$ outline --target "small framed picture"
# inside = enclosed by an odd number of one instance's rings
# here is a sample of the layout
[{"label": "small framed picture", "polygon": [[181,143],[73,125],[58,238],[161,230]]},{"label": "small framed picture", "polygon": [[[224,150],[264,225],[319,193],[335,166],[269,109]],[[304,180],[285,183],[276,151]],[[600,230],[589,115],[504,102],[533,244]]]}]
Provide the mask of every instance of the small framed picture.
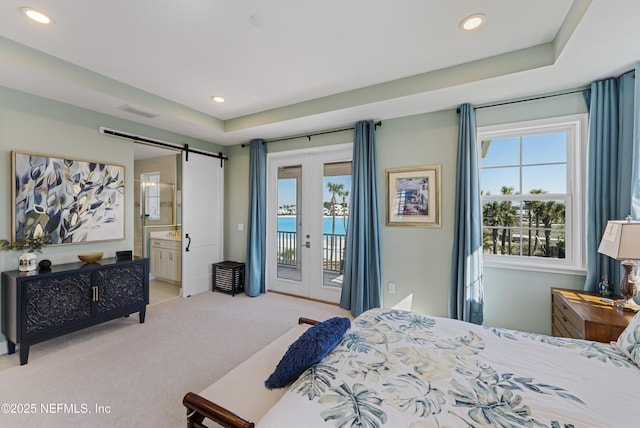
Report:
[{"label": "small framed picture", "polygon": [[441,169],[440,165],[431,165],[427,166],[386,169],[387,226],[407,226],[430,227],[441,227],[440,191]]}]

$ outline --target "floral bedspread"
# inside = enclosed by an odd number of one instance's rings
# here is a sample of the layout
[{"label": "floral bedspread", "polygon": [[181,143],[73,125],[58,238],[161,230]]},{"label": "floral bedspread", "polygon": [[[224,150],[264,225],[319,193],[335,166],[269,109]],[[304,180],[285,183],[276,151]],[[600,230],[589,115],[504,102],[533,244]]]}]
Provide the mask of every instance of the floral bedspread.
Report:
[{"label": "floral bedspread", "polygon": [[454,320],[389,309],[373,309],[356,318],[338,346],[323,360],[303,373],[282,398],[258,423],[259,428],[374,427],[558,427],[640,427],[640,368],[611,345],[479,326]]}]

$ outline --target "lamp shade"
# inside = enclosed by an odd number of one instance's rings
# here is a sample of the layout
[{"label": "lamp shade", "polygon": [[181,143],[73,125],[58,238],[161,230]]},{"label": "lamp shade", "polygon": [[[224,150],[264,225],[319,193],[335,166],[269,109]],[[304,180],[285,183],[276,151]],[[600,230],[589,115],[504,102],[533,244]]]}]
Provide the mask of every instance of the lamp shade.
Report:
[{"label": "lamp shade", "polygon": [[608,222],[600,243],[598,250],[599,253],[606,255],[612,258],[621,260],[626,259],[640,259],[640,221],[632,221],[622,220],[618,221],[610,220]]}]

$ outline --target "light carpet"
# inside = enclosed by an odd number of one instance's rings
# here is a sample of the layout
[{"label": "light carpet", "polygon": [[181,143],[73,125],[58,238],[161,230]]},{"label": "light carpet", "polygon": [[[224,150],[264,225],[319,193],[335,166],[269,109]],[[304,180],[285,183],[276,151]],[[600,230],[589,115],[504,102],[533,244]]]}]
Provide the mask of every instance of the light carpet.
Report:
[{"label": "light carpet", "polygon": [[352,316],[337,306],[271,293],[252,298],[243,294],[233,297],[227,294],[206,292],[184,299],[175,299],[147,307],[146,323],[139,324],[137,314],[115,320],[31,346],[28,365],[20,366],[18,354],[0,356],[0,427],[172,427],[185,426],[185,408],[181,405],[184,394],[190,391],[199,392],[296,324],[299,316],[322,320],[337,316]]}]

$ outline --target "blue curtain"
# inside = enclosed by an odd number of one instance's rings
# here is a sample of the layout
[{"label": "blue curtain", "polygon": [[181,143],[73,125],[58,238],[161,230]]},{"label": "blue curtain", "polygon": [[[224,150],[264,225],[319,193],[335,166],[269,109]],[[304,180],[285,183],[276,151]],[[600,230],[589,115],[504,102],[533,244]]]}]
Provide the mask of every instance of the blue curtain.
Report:
[{"label": "blue curtain", "polygon": [[631,214],[632,187],[637,189],[637,184],[632,186],[632,175],[634,164],[634,123],[637,119],[634,113],[635,91],[634,70],[619,77],[593,82],[590,87],[589,108],[589,142],[587,168],[587,219],[586,236],[587,272],[584,290],[597,291],[599,282],[606,274],[615,292],[619,294],[619,284],[621,277],[620,262],[597,252],[600,241],[608,220],[620,220]]},{"label": "blue curtain", "polygon": [[375,144],[375,125],[373,121],[360,121],[355,126],[355,136],[353,148],[352,175],[351,223],[347,232],[346,254],[340,307],[347,309],[355,316],[371,308],[381,307],[382,302],[380,246],[379,239],[379,224],[376,151]]},{"label": "blue curtain", "polygon": [[245,294],[254,297],[265,292],[265,268],[266,246],[266,145],[262,139],[255,139],[250,142],[249,189],[249,199],[247,229],[247,237],[245,271]]},{"label": "blue curtain", "polygon": [[632,167],[631,188],[631,214],[634,219],[640,219],[640,84],[636,83],[639,79],[635,78],[640,70],[640,64],[636,64],[632,79],[625,79],[625,81],[634,85],[633,90],[634,98],[633,113],[630,118],[633,122],[633,133],[632,137],[633,141]]},{"label": "blue curtain", "polygon": [[457,164],[457,171],[456,198],[451,273],[451,285],[449,307],[449,317],[478,324],[483,323],[483,300],[484,296],[483,277],[482,214],[480,195],[476,122],[475,108],[470,104],[465,104],[460,107]]}]

